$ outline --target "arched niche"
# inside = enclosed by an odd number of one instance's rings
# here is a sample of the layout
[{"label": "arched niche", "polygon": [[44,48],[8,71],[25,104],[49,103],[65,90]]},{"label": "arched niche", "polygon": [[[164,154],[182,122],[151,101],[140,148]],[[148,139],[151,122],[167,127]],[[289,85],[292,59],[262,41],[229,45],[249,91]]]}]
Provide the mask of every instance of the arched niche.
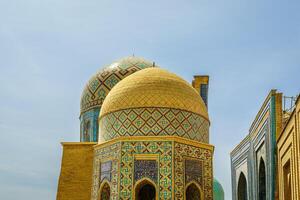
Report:
[{"label": "arched niche", "polygon": [[284,178],[283,176],[284,184],[283,182],[284,188],[284,200],[292,200],[291,178],[291,171],[290,160],[288,160],[284,166],[283,169],[283,174]]},{"label": "arched niche", "polygon": [[91,141],[91,121],[89,120],[85,121],[84,120],[83,129],[83,135],[84,141],[88,142]]},{"label": "arched niche", "polygon": [[98,195],[98,199],[101,200],[110,200],[111,192],[111,188],[109,182],[108,184],[108,180],[107,182],[106,180],[102,182],[99,189]]},{"label": "arched niche", "polygon": [[158,200],[158,192],[156,184],[151,180],[147,178],[145,178],[136,182],[135,186],[134,193],[135,200]]},{"label": "arched niche", "polygon": [[186,185],[185,192],[185,199],[188,200],[203,200],[204,198],[203,193],[200,186],[195,181],[191,181],[190,183]]},{"label": "arched niche", "polygon": [[258,191],[259,199],[260,200],[265,200],[266,198],[266,176],[265,163],[263,159],[261,158],[260,160],[258,176],[258,187],[259,193]]},{"label": "arched niche", "polygon": [[238,200],[247,200],[248,195],[247,190],[247,181],[245,176],[243,172],[241,172],[239,176],[238,182],[238,186],[236,187],[238,188],[237,192]]}]

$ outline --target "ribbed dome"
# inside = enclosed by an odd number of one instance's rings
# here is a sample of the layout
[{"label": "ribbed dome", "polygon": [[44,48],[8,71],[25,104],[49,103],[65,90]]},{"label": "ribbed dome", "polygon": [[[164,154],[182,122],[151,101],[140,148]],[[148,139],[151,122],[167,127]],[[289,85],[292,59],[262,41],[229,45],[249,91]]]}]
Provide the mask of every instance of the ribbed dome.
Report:
[{"label": "ribbed dome", "polygon": [[153,67],[153,62],[151,62],[139,57],[129,56],[131,57],[126,57],[112,63],[112,64],[105,66],[94,75],[90,79],[86,85],[84,89],[81,98],[80,111],[81,115],[84,112],[96,107],[101,107],[102,104],[106,96],[109,92],[119,81],[135,72],[148,67]]},{"label": "ribbed dome", "polygon": [[203,117],[208,120],[208,114],[207,109],[202,99],[193,87],[183,79],[174,74],[159,68],[149,68],[138,72],[128,77],[115,86],[107,96],[102,106],[100,114],[100,118],[109,113],[120,110],[132,108],[158,107],[163,108],[173,108],[192,112],[202,116]]}]

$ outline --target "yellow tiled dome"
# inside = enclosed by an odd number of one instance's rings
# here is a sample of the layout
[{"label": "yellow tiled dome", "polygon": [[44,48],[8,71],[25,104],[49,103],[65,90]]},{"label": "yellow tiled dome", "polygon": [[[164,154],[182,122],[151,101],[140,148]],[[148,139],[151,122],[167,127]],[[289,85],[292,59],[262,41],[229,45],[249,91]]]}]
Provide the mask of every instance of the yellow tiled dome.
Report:
[{"label": "yellow tiled dome", "polygon": [[137,72],[127,77],[118,83],[108,94],[103,103],[99,117],[100,119],[107,114],[117,111],[133,108],[151,108],[155,107],[164,108],[173,108],[191,112],[200,115],[207,120],[209,120],[207,109],[202,99],[195,89],[186,81],[174,74],[160,68],[148,68]]}]

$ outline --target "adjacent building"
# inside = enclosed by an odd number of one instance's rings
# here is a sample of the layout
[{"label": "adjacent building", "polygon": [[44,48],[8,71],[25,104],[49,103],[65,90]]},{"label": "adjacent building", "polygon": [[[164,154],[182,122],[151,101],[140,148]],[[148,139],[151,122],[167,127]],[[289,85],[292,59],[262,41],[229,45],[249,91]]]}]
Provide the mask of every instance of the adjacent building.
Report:
[{"label": "adjacent building", "polygon": [[235,147],[231,153],[232,196],[234,200],[272,200],[276,199],[285,200],[299,200],[299,112],[297,116],[297,108],[299,110],[299,97],[296,104],[296,107],[292,97],[289,106],[286,105],[286,98],[280,93],[275,90],[271,90],[263,103],[250,127],[249,132],[243,140]]},{"label": "adjacent building", "polygon": [[278,160],[278,176],[279,200],[300,200],[300,97],[299,95],[292,109],[285,111],[283,120],[284,124],[283,128],[281,132],[277,138]]},{"label": "adjacent building", "polygon": [[231,164],[232,186],[232,192],[233,200],[264,200],[266,199],[271,200],[275,199],[276,184],[275,180],[276,176],[276,135],[280,132],[282,124],[281,125],[282,113],[282,94],[277,92],[276,90],[272,90],[268,95],[251,125],[248,133],[241,143],[237,145],[231,153]]}]

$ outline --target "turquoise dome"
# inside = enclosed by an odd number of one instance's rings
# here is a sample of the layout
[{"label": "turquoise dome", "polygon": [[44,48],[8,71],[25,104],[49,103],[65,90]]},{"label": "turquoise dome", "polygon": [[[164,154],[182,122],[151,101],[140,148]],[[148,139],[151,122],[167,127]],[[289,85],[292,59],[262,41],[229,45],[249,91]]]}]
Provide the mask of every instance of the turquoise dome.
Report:
[{"label": "turquoise dome", "polygon": [[224,191],[222,186],[217,179],[214,178],[213,183],[213,199],[216,200],[224,200]]},{"label": "turquoise dome", "polygon": [[94,108],[100,108],[105,98],[112,88],[120,81],[126,77],[140,70],[151,67],[154,67],[154,62],[148,61],[143,58],[139,57],[129,56],[131,57],[126,57],[116,61],[109,65],[105,66],[96,73],[91,78],[86,85],[84,89],[81,97],[80,108],[80,115],[85,112]]},{"label": "turquoise dome", "polygon": [[143,58],[131,56],[130,57],[126,57],[116,61],[109,65],[105,66],[96,73],[91,78],[87,83],[83,91],[80,104],[80,142],[94,142],[98,141],[98,118],[102,104],[107,95],[110,91],[115,85],[126,77],[140,70],[147,68],[154,67],[155,65],[154,63]]}]

